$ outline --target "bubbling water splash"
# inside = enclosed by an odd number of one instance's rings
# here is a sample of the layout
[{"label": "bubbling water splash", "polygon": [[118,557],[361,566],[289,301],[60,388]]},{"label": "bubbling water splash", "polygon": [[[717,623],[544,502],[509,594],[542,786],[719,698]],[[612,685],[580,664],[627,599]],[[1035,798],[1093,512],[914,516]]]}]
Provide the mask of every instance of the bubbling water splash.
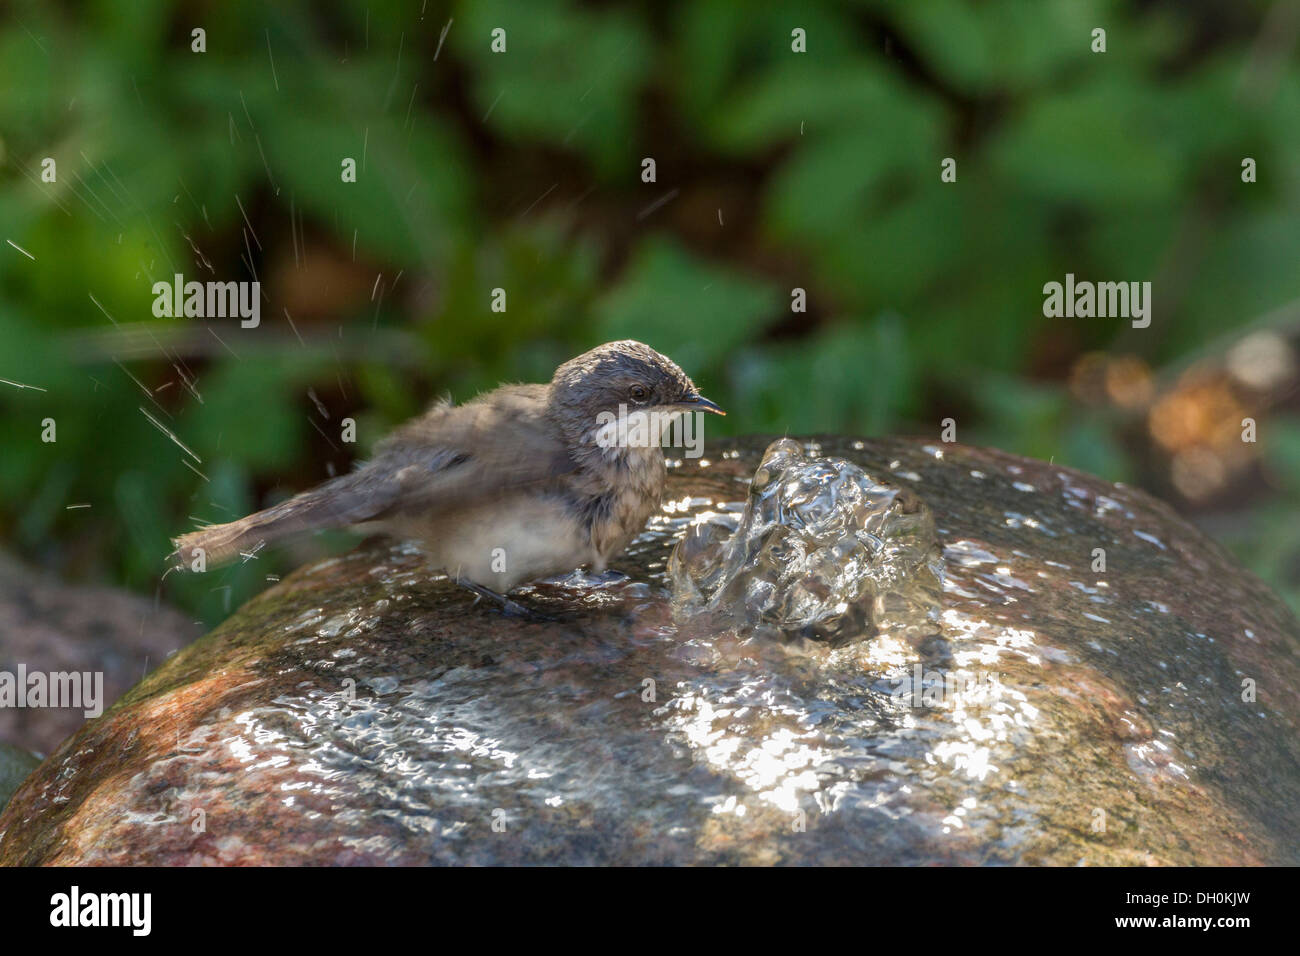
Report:
[{"label": "bubbling water splash", "polygon": [[752,481],[746,505],[737,525],[730,515],[714,515],[689,527],[670,555],[668,566],[675,615],[680,622],[701,616],[744,633],[802,637],[842,645],[885,633],[915,641],[939,632],[944,572],[942,552],[931,511],[913,491],[878,482],[861,468],[843,459],[811,456],[794,440],[781,439],[768,446]]}]

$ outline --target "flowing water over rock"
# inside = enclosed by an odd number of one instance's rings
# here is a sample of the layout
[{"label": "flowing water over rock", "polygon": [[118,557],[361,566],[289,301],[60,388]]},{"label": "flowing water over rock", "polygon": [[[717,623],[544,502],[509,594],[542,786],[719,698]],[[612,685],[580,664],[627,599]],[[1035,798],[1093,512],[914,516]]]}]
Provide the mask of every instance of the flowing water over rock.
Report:
[{"label": "flowing water over rock", "polygon": [[798,442],[783,438],[767,448],[750,484],[746,507],[737,523],[721,512],[688,527],[668,559],[678,619],[713,629],[730,626],[748,634],[770,637],[794,635],[842,644],[884,633],[914,641],[939,632],[943,574],[941,548],[931,513],[917,495],[901,487],[880,484],[859,467],[842,459],[809,456]]},{"label": "flowing water over rock", "polygon": [[[905,489],[932,515],[945,566],[938,635],[919,638],[885,621],[869,641],[838,630],[829,641],[772,639],[748,626],[703,627],[694,610],[716,593],[707,572],[723,538],[684,545],[677,562],[699,594],[673,602],[666,567],[674,541],[694,523],[741,523],[766,439],[711,446],[714,458],[677,464],[663,508],[618,564],[628,579],[581,577],[535,586],[522,598],[557,620],[510,620],[424,568],[415,549],[378,542],[298,571],[151,674],[110,712],[73,735],[22,787],[0,817],[0,863],[873,863],[1235,864],[1300,862],[1300,625],[1279,600],[1201,534],[1149,496],[1057,466],[964,446],[826,438],[801,453],[847,460],[871,477],[872,487]],[[794,595],[807,576],[783,578],[761,532],[732,549]],[[805,587],[794,620],[824,624],[825,595]],[[931,565],[922,547],[907,560],[918,575]],[[759,601],[758,622],[787,620]],[[898,493],[898,515],[923,514]],[[808,541],[827,547],[814,519]],[[752,508],[756,529],[771,499]]]}]

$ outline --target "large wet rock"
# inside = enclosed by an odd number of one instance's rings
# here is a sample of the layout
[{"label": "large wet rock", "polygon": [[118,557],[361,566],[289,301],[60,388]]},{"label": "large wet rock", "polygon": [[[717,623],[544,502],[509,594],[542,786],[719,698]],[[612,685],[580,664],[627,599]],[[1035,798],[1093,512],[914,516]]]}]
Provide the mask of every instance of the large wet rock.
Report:
[{"label": "large wet rock", "polygon": [[806,640],[781,642],[674,622],[663,570],[672,542],[689,522],[714,513],[739,514],[765,441],[756,438],[710,461],[684,462],[673,471],[665,506],[619,565],[632,579],[539,585],[524,599],[557,621],[511,620],[425,570],[413,549],[377,543],[298,571],[151,674],[110,712],[69,739],[20,789],[0,818],[0,863],[868,863],[1239,864],[1300,862],[1300,659],[1297,620],[1270,591],[1169,509],[1140,493],[1065,469],[986,450],[903,441],[823,440],[821,449],[916,493],[933,512],[946,563],[940,636],[906,642],[888,633],[842,646]]}]

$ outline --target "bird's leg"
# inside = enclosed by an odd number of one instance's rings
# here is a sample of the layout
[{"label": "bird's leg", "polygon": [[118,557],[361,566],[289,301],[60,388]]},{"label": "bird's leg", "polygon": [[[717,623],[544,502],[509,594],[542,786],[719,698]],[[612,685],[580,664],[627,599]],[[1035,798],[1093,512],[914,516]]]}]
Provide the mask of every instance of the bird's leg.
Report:
[{"label": "bird's leg", "polygon": [[473,592],[478,596],[476,603],[485,596],[500,605],[505,615],[535,620],[552,620],[532,610],[502,594],[457,575],[453,579],[455,583]]}]

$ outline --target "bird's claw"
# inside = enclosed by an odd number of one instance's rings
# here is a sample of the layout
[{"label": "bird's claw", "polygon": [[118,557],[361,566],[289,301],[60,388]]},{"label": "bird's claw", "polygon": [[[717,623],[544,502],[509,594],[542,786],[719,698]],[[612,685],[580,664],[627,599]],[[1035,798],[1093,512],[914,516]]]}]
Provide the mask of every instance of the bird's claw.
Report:
[{"label": "bird's claw", "polygon": [[456,578],[455,583],[477,594],[473,606],[478,605],[484,597],[489,598],[500,606],[503,615],[510,617],[516,617],[526,620],[553,622],[555,619],[527,607],[495,591],[462,578]]}]

